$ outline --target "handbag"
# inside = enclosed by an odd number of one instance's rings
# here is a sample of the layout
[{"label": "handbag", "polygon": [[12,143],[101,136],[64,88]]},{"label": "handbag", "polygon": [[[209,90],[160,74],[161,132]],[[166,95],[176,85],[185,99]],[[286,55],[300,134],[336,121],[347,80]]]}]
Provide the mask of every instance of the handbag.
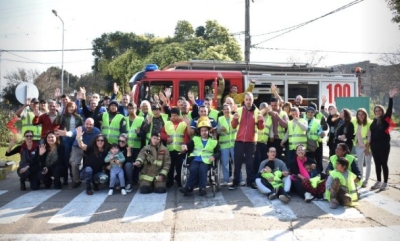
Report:
[{"label": "handbag", "polygon": [[317,141],[313,140],[309,138],[307,138],[307,151],[311,152],[315,152],[318,147],[318,145]]}]

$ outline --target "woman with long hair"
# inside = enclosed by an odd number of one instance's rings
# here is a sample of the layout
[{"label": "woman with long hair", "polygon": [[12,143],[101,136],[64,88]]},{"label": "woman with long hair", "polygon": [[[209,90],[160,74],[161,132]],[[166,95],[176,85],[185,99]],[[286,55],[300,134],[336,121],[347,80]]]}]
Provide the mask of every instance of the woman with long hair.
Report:
[{"label": "woman with long hair", "polygon": [[363,107],[357,110],[356,118],[353,121],[355,138],[354,139],[354,144],[358,162],[358,167],[361,173],[362,177],[364,177],[363,173],[363,165],[365,160],[366,166],[366,173],[362,187],[367,187],[371,171],[371,160],[372,156],[370,150],[368,139],[370,125],[373,122],[369,119],[367,111]]},{"label": "woman with long hair", "polygon": [[[63,129],[67,131],[71,131],[76,129],[78,127],[83,125],[83,121],[81,117],[81,116],[78,115],[77,111],[77,107],[75,103],[71,101],[67,103],[66,107],[64,108],[64,112],[62,118],[61,117],[60,129]],[[68,181],[68,176],[69,162],[72,146],[75,139],[73,137],[63,136],[61,140],[62,140],[62,145],[64,146],[65,154],[65,162],[64,164],[65,166],[63,174],[63,184],[66,185],[68,184],[67,179]]]},{"label": "woman with long hair", "polygon": [[[80,173],[81,179],[85,180],[86,184],[86,195],[93,195],[93,191],[99,191],[98,184],[100,183],[104,184],[108,181],[108,177],[103,171],[104,167],[108,165],[104,160],[108,153],[109,148],[109,144],[107,139],[105,135],[101,134],[97,135],[89,145],[82,142],[82,135],[83,137],[82,127],[78,127],[75,132],[77,132],[76,137],[79,146],[84,152],[86,156],[83,162],[83,166]],[[91,188],[93,183],[93,189]]]},{"label": "woman with long hair", "polygon": [[54,131],[51,131],[46,134],[43,145],[42,143],[39,148],[39,154],[38,159],[40,163],[39,175],[39,179],[44,183],[46,188],[50,188],[52,183],[52,176],[54,179],[54,189],[61,189],[61,183],[60,178],[64,170],[65,157],[65,153],[64,146],[60,144],[59,136],[55,134]]},{"label": "woman with long hair", "polygon": [[[374,160],[376,171],[377,178],[377,182],[371,187],[372,190],[379,189],[383,191],[387,189],[387,185],[389,173],[388,164],[387,166],[390,149],[390,127],[393,104],[393,98],[398,92],[398,88],[392,88],[389,92],[389,104],[386,113],[383,106],[379,105],[375,106],[374,109],[375,118],[373,120],[370,127],[370,144],[372,153]],[[383,171],[383,184],[381,177],[382,169]]]},{"label": "woman with long hair", "polygon": [[341,110],[339,117],[340,118],[335,131],[335,145],[339,144],[340,143],[344,143],[349,147],[350,153],[353,147],[354,131],[354,127],[352,121],[352,115],[350,110],[346,108],[345,108]]},{"label": "woman with long hair", "polygon": [[38,148],[38,143],[33,141],[33,137],[34,133],[30,130],[26,130],[24,134],[24,142],[20,145],[16,146],[12,151],[11,149],[15,144],[15,140],[12,136],[9,142],[9,146],[6,152],[5,156],[11,156],[18,153],[20,154],[20,161],[19,166],[17,170],[17,173],[20,178],[20,190],[26,190],[26,186],[25,183],[28,179],[30,183],[30,188],[33,190],[39,190],[40,181],[38,180],[37,173],[39,169],[39,163],[37,162]]}]

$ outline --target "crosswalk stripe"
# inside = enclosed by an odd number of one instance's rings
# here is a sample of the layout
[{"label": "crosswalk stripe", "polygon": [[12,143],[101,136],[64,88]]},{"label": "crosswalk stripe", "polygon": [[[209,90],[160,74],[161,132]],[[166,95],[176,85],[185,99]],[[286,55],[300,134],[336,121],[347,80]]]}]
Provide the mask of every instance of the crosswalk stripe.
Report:
[{"label": "crosswalk stripe", "polygon": [[43,190],[39,191],[34,191],[27,193],[0,208],[0,224],[8,224],[16,222],[21,218],[28,213],[38,205],[45,201],[49,198],[58,193],[61,190]]},{"label": "crosswalk stripe", "polygon": [[9,191],[7,190],[0,190],[0,195],[4,194],[5,193]]},{"label": "crosswalk stripe", "polygon": [[269,200],[266,196],[257,191],[246,187],[240,188],[252,203],[255,208],[262,217],[270,219],[289,220],[296,220],[297,216],[294,213],[290,208],[290,207],[283,203],[279,200]]},{"label": "crosswalk stripe", "polygon": [[162,221],[164,217],[167,193],[163,194],[158,194],[154,193],[148,194],[140,194],[138,191],[134,196],[127,209],[121,222],[158,222]]},{"label": "crosswalk stripe", "polygon": [[365,216],[359,211],[355,208],[351,207],[344,207],[339,205],[336,209],[332,209],[330,208],[330,204],[328,201],[324,200],[322,201],[313,201],[311,202],[320,208],[320,209],[326,213],[331,217],[339,219],[359,218],[365,218]]},{"label": "crosswalk stripe", "polygon": [[206,197],[195,195],[195,201],[194,206],[197,220],[221,220],[232,219],[234,218],[234,214],[225,200],[221,192],[217,192],[214,198],[209,195]]},{"label": "crosswalk stripe", "polygon": [[107,197],[107,192],[96,192],[96,194],[91,196],[87,196],[86,191],[83,191],[76,197],[65,206],[55,215],[47,223],[84,223],[89,221],[91,217],[97,210],[101,205]]},{"label": "crosswalk stripe", "polygon": [[383,209],[394,215],[399,216],[400,216],[400,205],[399,201],[396,201],[384,195],[378,195],[378,193],[373,191],[365,190],[360,190],[361,201],[362,200],[364,200],[370,203],[375,206]]}]

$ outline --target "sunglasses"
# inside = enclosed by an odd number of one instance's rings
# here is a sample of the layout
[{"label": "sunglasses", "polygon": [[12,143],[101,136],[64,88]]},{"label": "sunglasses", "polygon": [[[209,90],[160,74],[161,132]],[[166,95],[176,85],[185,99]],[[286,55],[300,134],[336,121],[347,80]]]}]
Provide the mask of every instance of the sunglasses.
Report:
[{"label": "sunglasses", "polygon": [[97,142],[104,142],[104,139],[97,139]]},{"label": "sunglasses", "polygon": [[126,143],[126,141],[122,140],[118,140],[119,143]]},{"label": "sunglasses", "polygon": [[34,136],[32,135],[25,135],[26,138],[32,138]]}]

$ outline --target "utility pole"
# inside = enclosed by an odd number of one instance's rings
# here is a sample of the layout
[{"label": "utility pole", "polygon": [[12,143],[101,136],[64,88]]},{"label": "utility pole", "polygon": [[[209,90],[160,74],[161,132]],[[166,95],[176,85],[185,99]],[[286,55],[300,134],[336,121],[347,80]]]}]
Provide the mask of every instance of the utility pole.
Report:
[{"label": "utility pole", "polygon": [[250,47],[251,43],[250,32],[250,0],[245,0],[245,51],[244,49],[245,62],[248,63],[250,62]]},{"label": "utility pole", "polygon": [[0,49],[0,100],[2,100],[2,81],[1,68],[2,56],[3,50]]}]

